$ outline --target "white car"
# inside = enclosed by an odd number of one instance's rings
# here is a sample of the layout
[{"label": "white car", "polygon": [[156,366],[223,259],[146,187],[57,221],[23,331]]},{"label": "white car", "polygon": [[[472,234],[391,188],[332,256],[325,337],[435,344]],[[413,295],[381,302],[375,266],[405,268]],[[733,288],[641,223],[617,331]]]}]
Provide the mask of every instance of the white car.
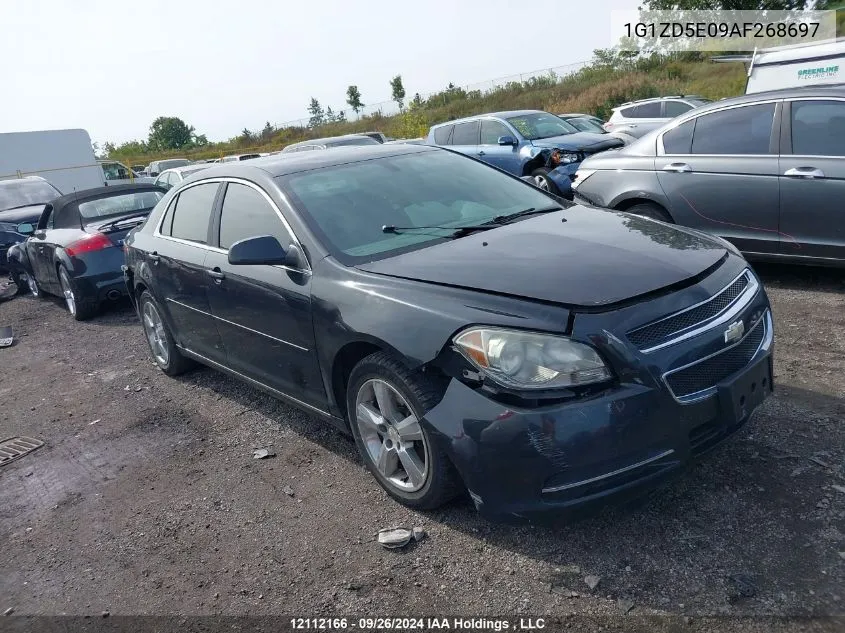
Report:
[{"label": "white car", "polygon": [[155,184],[169,190],[172,187],[180,183],[189,176],[195,173],[211,166],[210,162],[205,164],[195,164],[167,169],[159,174],[154,181]]}]

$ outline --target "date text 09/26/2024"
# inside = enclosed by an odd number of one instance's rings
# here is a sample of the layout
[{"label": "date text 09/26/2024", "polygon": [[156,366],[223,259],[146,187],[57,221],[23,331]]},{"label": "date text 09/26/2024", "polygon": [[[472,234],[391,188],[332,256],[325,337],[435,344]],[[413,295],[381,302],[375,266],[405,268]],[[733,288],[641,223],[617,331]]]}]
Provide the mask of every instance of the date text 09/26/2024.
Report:
[{"label": "date text 09/26/2024", "polygon": [[391,630],[402,631],[483,631],[538,631],[546,628],[545,618],[527,617],[514,618],[450,617],[373,617],[339,618],[300,617],[290,619],[291,630],[334,631],[387,631]]}]

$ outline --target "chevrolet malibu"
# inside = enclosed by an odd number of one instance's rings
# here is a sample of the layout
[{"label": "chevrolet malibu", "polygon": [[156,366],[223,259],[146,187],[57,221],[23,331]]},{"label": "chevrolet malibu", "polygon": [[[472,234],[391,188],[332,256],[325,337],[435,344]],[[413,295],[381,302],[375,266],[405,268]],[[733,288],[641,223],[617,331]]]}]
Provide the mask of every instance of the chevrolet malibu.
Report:
[{"label": "chevrolet malibu", "polygon": [[143,224],[126,238],[125,276],[155,363],[172,376],[199,362],[246,381],[351,433],[367,468],[390,496],[413,508],[435,508],[465,490],[482,513],[494,519],[527,518],[600,505],[612,499],[643,493],[740,428],[772,390],[773,321],[764,288],[738,252],[723,240],[637,216],[570,205],[510,175],[449,150],[417,145],[377,145],[265,158],[203,170],[170,190]]}]

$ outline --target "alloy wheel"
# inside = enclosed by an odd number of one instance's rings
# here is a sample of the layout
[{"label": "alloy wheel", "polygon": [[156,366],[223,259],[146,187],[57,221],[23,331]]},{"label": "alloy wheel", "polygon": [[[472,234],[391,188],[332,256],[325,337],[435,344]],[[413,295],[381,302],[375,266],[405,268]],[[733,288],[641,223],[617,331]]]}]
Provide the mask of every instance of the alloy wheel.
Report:
[{"label": "alloy wheel", "polygon": [[165,333],[163,321],[155,305],[148,301],[143,306],[142,319],[144,330],[154,357],[160,365],[167,366],[169,359],[169,354],[166,333]]},{"label": "alloy wheel", "polygon": [[393,386],[381,379],[370,379],[359,388],[356,400],[356,422],[361,438],[370,458],[378,471],[390,485],[403,492],[416,492],[425,485],[429,472],[429,449],[419,421],[406,400]]},{"label": "alloy wheel", "polygon": [[77,309],[75,297],[71,284],[66,271],[62,268],[59,273],[60,283],[66,305],[71,315],[76,315],[76,311]]},{"label": "alloy wheel", "polygon": [[541,175],[535,175],[534,178],[535,183],[538,188],[545,191],[550,191],[549,183],[546,177]]}]

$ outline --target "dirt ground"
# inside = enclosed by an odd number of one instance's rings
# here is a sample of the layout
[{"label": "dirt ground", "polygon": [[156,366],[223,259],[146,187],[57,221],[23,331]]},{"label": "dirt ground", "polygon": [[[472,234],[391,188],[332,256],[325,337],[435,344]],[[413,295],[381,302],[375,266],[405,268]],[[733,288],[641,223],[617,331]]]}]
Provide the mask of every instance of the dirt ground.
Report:
[{"label": "dirt ground", "polygon": [[[44,440],[46,446],[0,469],[0,613],[11,607],[15,614],[100,614],[351,615],[587,615],[615,622],[648,614],[673,614],[691,630],[706,616],[755,616],[734,621],[740,628],[755,628],[756,616],[845,616],[845,275],[839,270],[758,266],[774,307],[776,334],[776,391],[738,436],[698,463],[682,478],[636,506],[610,509],[594,518],[556,526],[505,526],[488,523],[464,500],[432,513],[411,512],[389,499],[362,466],[352,441],[324,424],[234,380],[204,368],[172,380],[151,362],[137,319],[127,303],[87,323],[74,323],[58,301],[21,297],[0,304],[0,325],[12,325],[18,341],[0,352],[0,439],[23,434]],[[428,537],[400,552],[383,550],[373,539],[378,529],[392,525],[424,526]],[[259,446],[277,452],[274,459],[254,460],[251,453]],[[601,578],[593,592],[583,580],[588,574]]]}]

